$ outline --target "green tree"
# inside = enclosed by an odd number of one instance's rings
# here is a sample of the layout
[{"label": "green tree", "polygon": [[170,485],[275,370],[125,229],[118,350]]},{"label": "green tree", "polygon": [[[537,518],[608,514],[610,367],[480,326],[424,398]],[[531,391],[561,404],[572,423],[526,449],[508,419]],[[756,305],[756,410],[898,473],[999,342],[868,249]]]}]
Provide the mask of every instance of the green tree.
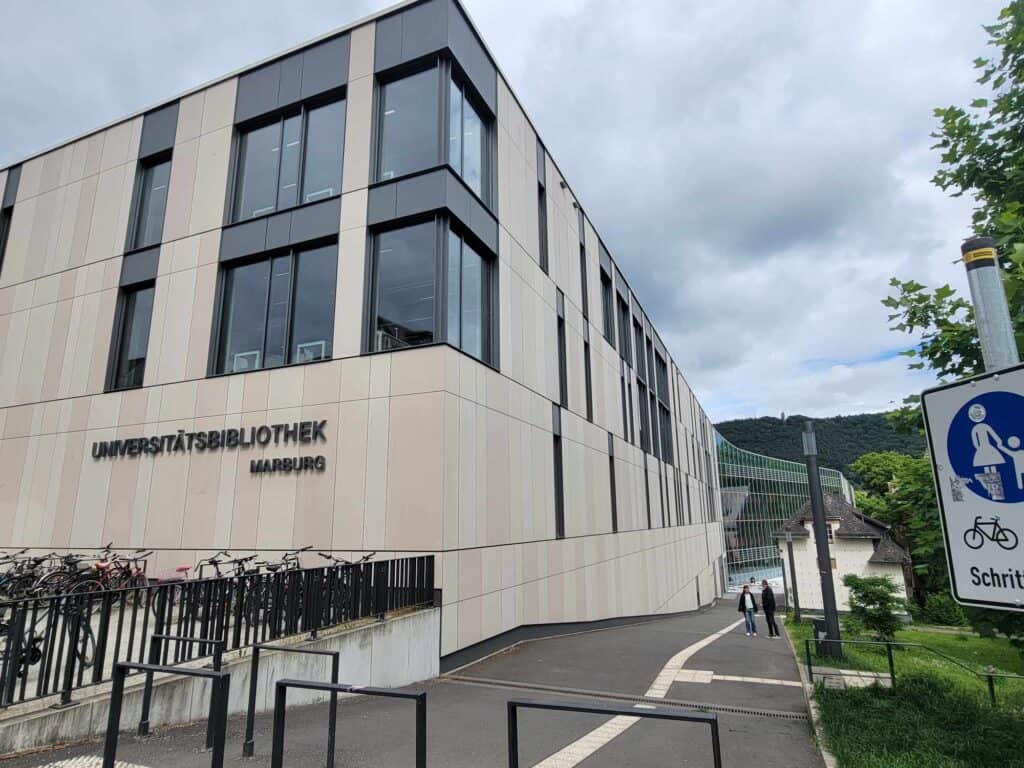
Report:
[{"label": "green tree", "polygon": [[861,488],[857,501],[858,507],[865,513],[891,526],[890,534],[911,556],[915,578],[914,595],[917,602],[923,605],[927,595],[948,588],[948,574],[940,519],[936,500],[930,460],[927,456],[908,456],[894,452],[878,452],[863,455],[850,466]]},{"label": "green tree", "polygon": [[853,574],[846,574],[843,578],[843,584],[850,590],[849,601],[850,611],[845,623],[847,630],[852,634],[861,634],[867,630],[876,640],[890,641],[894,640],[896,631],[902,623],[896,612],[905,609],[905,602],[898,596],[899,588],[888,576],[870,576],[864,577]]},{"label": "green tree", "polygon": [[[970,195],[978,202],[971,219],[974,233],[992,236],[996,240],[1006,294],[1020,349],[1024,349],[1024,128],[1024,0],[1014,0],[1001,10],[996,23],[985,27],[994,55],[974,60],[982,93],[966,107],[953,105],[934,110],[940,124],[933,134],[942,157],[932,183],[954,196]],[[919,335],[921,342],[903,354],[912,359],[911,367],[934,370],[941,378],[958,379],[983,370],[971,304],[947,285],[932,289],[914,280],[891,279],[894,292],[882,302],[889,310],[893,330]],[[983,634],[998,631],[1009,636],[1024,651],[1024,614],[971,610],[967,612],[973,627]],[[930,514],[918,517],[911,528],[927,540],[941,540],[937,521],[929,523]],[[917,406],[912,402],[889,421],[910,430],[920,420],[913,417]]]}]

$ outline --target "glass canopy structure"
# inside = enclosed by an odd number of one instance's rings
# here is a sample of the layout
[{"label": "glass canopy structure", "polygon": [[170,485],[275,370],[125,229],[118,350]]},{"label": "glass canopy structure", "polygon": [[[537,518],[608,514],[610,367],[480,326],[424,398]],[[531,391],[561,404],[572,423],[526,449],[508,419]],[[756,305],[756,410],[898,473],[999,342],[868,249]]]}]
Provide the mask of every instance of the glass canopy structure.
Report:
[{"label": "glass canopy structure", "polygon": [[[715,436],[721,486],[724,532],[726,540],[729,586],[747,582],[752,577],[757,579],[782,579],[782,560],[773,534],[809,499],[807,467],[802,463],[779,459],[740,449],[716,432]],[[838,494],[853,503],[853,490],[846,478],[838,470],[822,468],[820,472],[823,492]]]}]

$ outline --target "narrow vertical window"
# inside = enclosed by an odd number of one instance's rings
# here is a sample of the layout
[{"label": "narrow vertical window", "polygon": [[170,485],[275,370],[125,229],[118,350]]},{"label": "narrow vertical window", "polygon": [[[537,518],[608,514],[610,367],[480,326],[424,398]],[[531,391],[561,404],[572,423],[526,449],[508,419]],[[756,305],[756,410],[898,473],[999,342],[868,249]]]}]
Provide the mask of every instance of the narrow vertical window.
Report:
[{"label": "narrow vertical window", "polygon": [[593,422],[594,413],[593,412],[593,399],[590,344],[589,341],[584,341],[584,366],[585,384],[586,406],[586,417],[589,422]]},{"label": "narrow vertical window", "polygon": [[610,499],[612,533],[618,532],[617,499],[615,466],[614,453],[614,439],[613,434],[608,432],[609,469]]},{"label": "narrow vertical window", "polygon": [[539,246],[539,263],[542,270],[547,274],[549,270],[548,251],[548,236],[547,215],[546,192],[545,187],[539,183],[538,186],[538,224]]},{"label": "narrow vertical window", "polygon": [[123,389],[139,387],[143,385],[154,296],[154,285],[135,287],[122,293],[115,345],[115,358],[111,389]]},{"label": "narrow vertical window", "polygon": [[555,534],[557,539],[565,539],[564,500],[563,466],[562,441],[560,435],[553,435],[554,484],[555,520]]},{"label": "narrow vertical window", "polygon": [[646,386],[638,380],[637,386],[638,398],[639,439],[641,448],[645,453],[649,453],[651,449],[649,424],[648,399]]},{"label": "narrow vertical window", "polygon": [[615,347],[615,324],[611,276],[602,269],[601,276],[602,313],[603,321],[603,334],[608,343]]},{"label": "narrow vertical window", "polygon": [[566,333],[564,311],[564,294],[558,289],[556,302],[558,307],[557,328],[557,344],[560,404],[564,408],[568,408],[567,354]]},{"label": "narrow vertical window", "polygon": [[446,277],[447,303],[447,338],[450,343],[471,355],[485,361],[491,361],[492,315],[492,285],[494,266],[493,259],[487,259],[455,232],[449,231],[448,237]]},{"label": "narrow vertical window", "polygon": [[12,218],[13,206],[9,206],[0,210],[0,275],[2,275],[4,260],[10,227]]},{"label": "narrow vertical window", "polygon": [[171,163],[170,158],[143,166],[139,180],[140,183],[132,247],[136,249],[148,247],[160,243],[162,235]]},{"label": "narrow vertical window", "polygon": [[434,318],[436,285],[435,223],[429,222],[382,233],[376,236],[375,269],[375,307],[376,317],[375,350],[385,350],[431,343],[435,340],[435,322]]},{"label": "narrow vertical window", "polygon": [[302,197],[302,203],[308,203],[340,194],[346,113],[346,100],[340,100],[311,110],[306,115],[306,140]]},{"label": "narrow vertical window", "polygon": [[589,301],[588,290],[587,267],[585,246],[581,243],[579,255],[581,288],[581,308],[584,319],[589,319]]},{"label": "narrow vertical window", "polygon": [[630,311],[628,305],[621,297],[617,297],[618,319],[619,353],[621,357],[631,368],[633,364],[630,348]]},{"label": "narrow vertical window", "polygon": [[473,100],[466,88],[452,79],[449,84],[448,136],[448,159],[451,166],[477,195],[486,200],[488,183],[487,178],[489,124],[474,105]]},{"label": "narrow vertical window", "polygon": [[651,504],[648,469],[648,461],[646,453],[643,457],[643,481],[645,498],[646,510],[647,527],[649,530],[652,526]]}]

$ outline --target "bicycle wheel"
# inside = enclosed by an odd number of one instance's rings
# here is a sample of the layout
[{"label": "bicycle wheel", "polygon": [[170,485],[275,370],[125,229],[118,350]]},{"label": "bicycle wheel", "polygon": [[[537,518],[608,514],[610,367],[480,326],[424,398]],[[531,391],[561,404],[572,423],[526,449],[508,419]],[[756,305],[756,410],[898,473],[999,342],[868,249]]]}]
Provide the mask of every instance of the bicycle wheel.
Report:
[{"label": "bicycle wheel", "polygon": [[967,530],[964,534],[964,541],[967,546],[972,549],[979,549],[983,545],[985,537],[982,533],[975,528]]},{"label": "bicycle wheel", "polygon": [[1000,533],[1002,534],[997,538],[997,541],[1002,548],[1006,550],[1013,550],[1018,546],[1019,540],[1017,534],[1013,531],[1009,529],[1003,528]]}]

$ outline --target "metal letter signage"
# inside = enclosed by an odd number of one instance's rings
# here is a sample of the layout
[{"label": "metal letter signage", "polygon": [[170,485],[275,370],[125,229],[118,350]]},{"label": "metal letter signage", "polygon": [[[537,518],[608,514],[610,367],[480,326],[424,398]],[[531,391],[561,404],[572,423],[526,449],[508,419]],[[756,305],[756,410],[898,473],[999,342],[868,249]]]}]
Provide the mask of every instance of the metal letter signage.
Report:
[{"label": "metal letter signage", "polygon": [[1020,365],[923,392],[922,402],[938,495],[954,599],[963,604],[1007,610],[1024,610],[1024,498],[1024,365]]},{"label": "metal letter signage", "polygon": [[[270,445],[308,445],[326,442],[326,420],[321,420],[190,432],[183,429],[171,434],[93,442],[91,452],[94,459],[134,458],[167,454],[215,452],[221,450],[245,449],[255,447],[264,448]],[[326,469],[326,458],[321,455],[293,455],[285,458],[263,458],[250,460],[250,473],[255,474],[322,472]]]}]

